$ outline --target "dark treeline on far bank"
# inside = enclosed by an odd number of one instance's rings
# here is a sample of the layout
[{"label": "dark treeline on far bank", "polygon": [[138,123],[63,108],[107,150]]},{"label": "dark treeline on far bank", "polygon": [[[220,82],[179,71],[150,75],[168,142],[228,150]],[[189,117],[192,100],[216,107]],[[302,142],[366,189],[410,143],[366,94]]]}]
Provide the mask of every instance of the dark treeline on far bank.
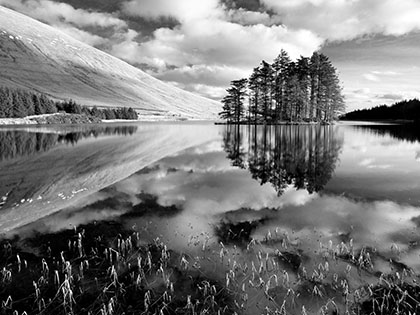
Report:
[{"label": "dark treeline on far bank", "polygon": [[390,106],[384,105],[377,106],[369,109],[357,110],[344,115],[339,119],[346,120],[368,120],[372,121],[379,120],[406,120],[420,122],[420,101],[417,99],[411,99],[398,102]]},{"label": "dark treeline on far bank", "polygon": [[59,112],[63,112],[71,114],[82,114],[103,119],[138,119],[138,116],[136,112],[133,108],[113,108],[99,109],[95,106],[91,108],[86,106],[82,106],[71,100],[62,102],[57,102],[52,100],[44,94],[40,94],[20,89],[4,87],[0,87],[0,118],[22,118],[27,116],[47,114],[53,114]]},{"label": "dark treeline on far bank", "polygon": [[250,77],[232,81],[230,86],[227,90],[227,95],[222,99],[223,109],[218,115],[228,123],[265,123],[274,124],[284,122],[296,122],[307,121],[327,122],[337,119],[338,115],[343,112],[345,108],[342,90],[337,72],[328,57],[321,53],[315,52],[310,58],[301,56],[298,60],[292,61],[286,51],[282,50],[272,64],[263,61],[259,66],[254,69]]}]

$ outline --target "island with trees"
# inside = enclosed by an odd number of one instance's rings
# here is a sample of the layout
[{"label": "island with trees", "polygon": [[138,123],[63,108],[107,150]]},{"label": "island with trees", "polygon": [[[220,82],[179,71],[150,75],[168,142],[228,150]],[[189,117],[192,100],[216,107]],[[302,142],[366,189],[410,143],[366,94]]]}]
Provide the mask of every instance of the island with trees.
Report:
[{"label": "island with trees", "polygon": [[282,50],[272,64],[262,61],[258,67],[254,68],[250,77],[232,81],[230,87],[226,90],[227,94],[222,100],[223,107],[218,116],[229,124],[271,124],[312,122],[329,123],[337,119],[346,109],[337,71],[327,56],[315,51],[310,58],[302,56],[293,62],[285,50]]},{"label": "island with trees", "polygon": [[365,109],[353,111],[345,114],[340,117],[341,120],[362,121],[395,121],[420,122],[420,100],[416,99],[412,99],[410,100],[405,100],[397,102],[390,106],[384,105],[377,106],[369,109]]},{"label": "island with trees", "polygon": [[[95,106],[91,107],[83,106],[72,100],[62,101],[54,101],[45,94],[14,88],[4,87],[0,87],[0,118],[22,118],[35,116],[34,121],[41,123],[76,123],[99,122],[103,119],[108,120],[118,119],[125,120],[138,120],[138,113],[132,108],[121,107],[119,108],[99,108]],[[46,114],[62,114],[52,116],[40,117]]]}]

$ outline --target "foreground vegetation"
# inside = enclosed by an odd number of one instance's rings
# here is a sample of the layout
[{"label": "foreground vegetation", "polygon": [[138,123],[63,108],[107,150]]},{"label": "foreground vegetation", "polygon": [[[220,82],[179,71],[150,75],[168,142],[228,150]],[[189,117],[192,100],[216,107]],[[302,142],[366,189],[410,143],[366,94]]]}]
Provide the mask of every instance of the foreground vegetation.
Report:
[{"label": "foreground vegetation", "polygon": [[384,121],[389,120],[400,120],[413,121],[420,122],[420,100],[416,99],[411,99],[398,102],[390,106],[384,105],[377,106],[369,109],[358,110],[344,114],[340,119],[345,120],[367,120],[376,121],[380,120]]},{"label": "foreground vegetation", "polygon": [[293,62],[283,49],[271,65],[263,60],[259,67],[255,68],[249,78],[231,81],[231,85],[222,101],[223,109],[218,116],[229,123],[280,123],[286,121],[298,122],[305,121],[320,121],[329,122],[336,119],[339,114],[343,112],[345,107],[338,75],[336,70],[327,56],[321,53],[315,52],[310,58],[301,56],[297,61]]},{"label": "foreground vegetation", "polygon": [[[375,274],[375,264],[380,256],[374,249],[367,247],[356,248],[351,239],[337,244],[330,243],[320,245],[316,255],[317,260],[308,265],[308,259],[287,233],[278,228],[268,231],[263,240],[250,239],[251,226],[222,224],[216,231],[220,242],[212,245],[208,237],[190,236],[190,242],[202,253],[193,256],[171,250],[158,238],[148,242],[143,235],[143,231],[127,230],[117,222],[102,222],[79,227],[55,234],[36,235],[22,242],[15,239],[2,241],[0,249],[0,296],[2,314],[100,314],[105,315],[126,314],[303,314],[417,314],[420,310],[420,288],[416,283],[417,275],[408,267],[391,259],[389,262],[394,271],[389,274]],[[277,249],[273,252],[267,248],[276,244]],[[357,284],[353,280],[358,278],[363,279]],[[250,260],[244,261],[245,255]]]},{"label": "foreground vegetation", "polygon": [[76,114],[108,120],[115,119],[126,119],[135,120],[139,118],[136,112],[133,108],[116,108],[98,109],[96,106],[91,108],[86,106],[82,106],[71,100],[62,102],[57,102],[52,100],[44,94],[40,94],[20,89],[14,89],[6,87],[0,87],[0,118],[22,118],[27,116],[58,113],[56,112],[62,112],[70,114]]}]

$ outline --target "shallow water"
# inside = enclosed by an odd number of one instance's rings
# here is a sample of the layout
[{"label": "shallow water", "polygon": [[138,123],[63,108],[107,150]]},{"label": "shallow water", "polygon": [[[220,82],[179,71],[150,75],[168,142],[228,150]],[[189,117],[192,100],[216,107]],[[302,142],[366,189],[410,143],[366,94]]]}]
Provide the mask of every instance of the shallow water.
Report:
[{"label": "shallow water", "polygon": [[[1,195],[5,197],[0,214],[6,236],[32,237],[33,233],[56,233],[72,227],[100,221],[116,221],[126,229],[138,231],[145,242],[158,238],[174,251],[190,256],[190,264],[201,270],[208,277],[224,283],[228,271],[247,267],[249,273],[235,279],[238,289],[245,283],[249,298],[243,312],[253,314],[266,308],[279,308],[285,300],[292,313],[300,314],[302,304],[311,312],[315,312],[331,298],[344,310],[340,291],[334,289],[334,273],[340,279],[346,279],[352,289],[377,282],[379,273],[389,273],[403,266],[410,267],[416,273],[420,273],[420,224],[420,132],[415,127],[388,125],[287,126],[234,127],[193,124],[151,124],[145,125],[115,126],[107,131],[46,129],[38,130],[0,130],[0,136],[10,140],[10,146],[3,140],[0,158]],[[331,260],[332,252],[345,253],[343,246],[356,254],[368,250],[372,266],[348,270],[350,262],[343,257]],[[310,283],[301,280],[301,273],[318,274],[322,268],[325,274],[322,298],[314,293],[314,277]],[[295,302],[289,299],[290,290],[301,293]],[[18,213],[17,219],[9,226],[6,221]],[[14,175],[18,167],[25,170]],[[43,211],[34,206],[38,202]],[[328,270],[322,267],[328,261]]]}]

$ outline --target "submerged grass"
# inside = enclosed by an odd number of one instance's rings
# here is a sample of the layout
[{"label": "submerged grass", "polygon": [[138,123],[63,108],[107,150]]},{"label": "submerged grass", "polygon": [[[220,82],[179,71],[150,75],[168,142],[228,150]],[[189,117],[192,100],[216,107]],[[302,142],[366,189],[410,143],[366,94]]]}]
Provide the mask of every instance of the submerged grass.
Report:
[{"label": "submerged grass", "polygon": [[188,257],[172,252],[158,239],[144,245],[137,232],[123,233],[117,224],[102,223],[94,226],[88,226],[54,235],[40,235],[28,241],[32,247],[38,242],[37,254],[29,253],[14,246],[14,242],[4,241],[1,247],[2,264],[0,278],[0,296],[2,300],[1,314],[101,314],[105,315],[118,314],[233,314],[235,310],[233,299],[227,290],[219,283],[206,277],[198,270],[188,266]]},{"label": "submerged grass", "polygon": [[[312,260],[293,244],[285,233],[269,232],[261,242],[251,238],[244,232],[250,226],[227,226],[220,234],[224,241],[232,241],[234,246],[229,246],[221,241],[210,246],[207,239],[195,244],[203,256],[197,257],[171,250],[158,238],[147,242],[138,231],[125,229],[117,222],[101,222],[80,227],[54,234],[37,235],[28,240],[3,240],[0,249],[0,286],[1,314],[9,315],[32,314],[99,314],[103,315],[126,314],[350,314],[417,314],[420,310],[420,289],[416,281],[417,275],[409,268],[394,268],[392,275],[378,274],[374,267],[377,254],[374,249],[366,247],[355,250],[351,239],[334,246],[332,242],[320,245],[317,259]],[[241,240],[234,237],[241,234]]]}]

